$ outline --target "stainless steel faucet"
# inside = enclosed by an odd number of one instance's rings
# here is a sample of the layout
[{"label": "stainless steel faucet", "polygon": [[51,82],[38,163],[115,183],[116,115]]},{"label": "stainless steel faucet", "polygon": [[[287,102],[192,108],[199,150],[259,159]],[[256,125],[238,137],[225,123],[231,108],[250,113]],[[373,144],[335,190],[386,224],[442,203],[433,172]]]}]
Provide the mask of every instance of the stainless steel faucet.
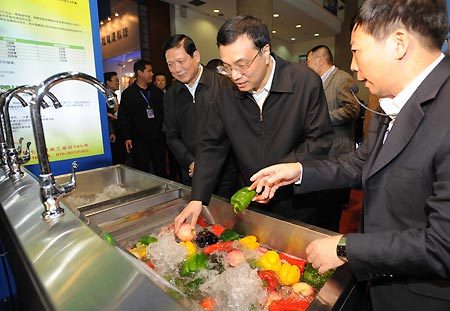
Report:
[{"label": "stainless steel faucet", "polygon": [[42,101],[44,97],[53,86],[67,80],[77,80],[85,82],[94,86],[105,96],[109,107],[114,107],[116,103],[116,99],[113,93],[104,86],[100,81],[93,77],[80,72],[73,71],[71,72],[66,72],[54,75],[50,77],[37,86],[36,91],[30,103],[31,117],[35,139],[36,147],[41,173],[39,177],[40,181],[40,199],[44,206],[44,211],[41,216],[47,220],[56,219],[64,214],[64,210],[59,203],[64,196],[75,188],[76,184],[75,171],[77,167],[77,162],[72,163],[72,173],[70,181],[62,186],[57,184],[51,172],[48,157],[40,110]]},{"label": "stainless steel faucet", "polygon": [[[9,171],[8,165],[8,146],[5,139],[6,123],[3,111],[3,107],[5,103],[7,96],[15,90],[11,89],[7,91],[0,94],[0,165],[5,171]],[[26,106],[27,105],[25,101],[21,98],[16,95],[14,95],[21,103],[21,104]]]},{"label": "stainless steel faucet", "polygon": [[[15,146],[9,111],[10,103],[13,97],[17,98],[21,103],[23,107],[27,107],[28,105],[26,101],[18,95],[21,93],[32,95],[36,92],[36,86],[28,85],[24,85],[12,89],[5,97],[0,113],[2,113],[5,127],[6,142],[7,148],[7,163],[9,170],[8,177],[15,179],[19,178],[25,174],[21,171],[20,166],[28,162],[31,158],[30,149],[31,142],[27,142],[24,155],[22,157],[22,144],[23,138],[19,138],[19,145],[16,150]],[[61,105],[57,98],[51,93],[47,94],[53,103],[55,108],[61,107]],[[44,104],[44,108],[49,106]]]}]

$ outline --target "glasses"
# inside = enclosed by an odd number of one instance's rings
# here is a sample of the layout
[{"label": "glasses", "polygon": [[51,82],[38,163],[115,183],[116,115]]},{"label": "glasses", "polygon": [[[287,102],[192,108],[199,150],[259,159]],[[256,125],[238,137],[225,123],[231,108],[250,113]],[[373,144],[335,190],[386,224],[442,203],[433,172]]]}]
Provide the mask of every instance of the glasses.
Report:
[{"label": "glasses", "polygon": [[234,71],[242,75],[253,63],[256,59],[260,53],[262,49],[259,49],[257,53],[250,62],[249,62],[245,64],[237,64],[236,66],[232,66],[227,64],[217,66],[217,72],[220,74],[227,76],[231,76],[232,72]]}]

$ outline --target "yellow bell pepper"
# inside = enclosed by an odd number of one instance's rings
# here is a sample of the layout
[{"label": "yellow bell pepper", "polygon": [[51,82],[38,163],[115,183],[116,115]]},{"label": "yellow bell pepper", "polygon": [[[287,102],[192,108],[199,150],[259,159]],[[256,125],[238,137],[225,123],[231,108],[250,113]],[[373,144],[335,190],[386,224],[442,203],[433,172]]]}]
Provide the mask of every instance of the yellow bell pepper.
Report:
[{"label": "yellow bell pepper", "polygon": [[269,270],[277,272],[281,267],[281,261],[278,253],[274,251],[268,251],[259,258],[258,265],[261,269],[262,270]]},{"label": "yellow bell pepper", "polygon": [[193,242],[189,241],[185,241],[187,242],[180,242],[180,245],[183,245],[187,250],[187,256],[190,256],[196,253],[196,247]]},{"label": "yellow bell pepper", "polygon": [[280,280],[281,284],[289,286],[299,282],[300,276],[300,269],[295,265],[291,265],[288,263],[282,263],[281,267],[277,273]]},{"label": "yellow bell pepper", "polygon": [[133,255],[139,259],[141,259],[146,258],[147,254],[146,247],[147,249],[146,245],[140,244],[142,245],[137,245],[136,247],[129,250]]},{"label": "yellow bell pepper", "polygon": [[248,235],[250,236],[247,236],[238,240],[239,243],[244,247],[251,250],[256,249],[259,247],[259,244],[256,237],[252,235]]}]

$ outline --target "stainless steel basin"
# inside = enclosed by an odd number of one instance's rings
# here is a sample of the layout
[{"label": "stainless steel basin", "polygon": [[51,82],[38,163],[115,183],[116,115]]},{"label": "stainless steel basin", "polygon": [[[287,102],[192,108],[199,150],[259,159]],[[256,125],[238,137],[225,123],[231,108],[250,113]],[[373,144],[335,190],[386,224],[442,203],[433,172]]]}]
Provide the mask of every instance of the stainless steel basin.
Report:
[{"label": "stainless steel basin", "polygon": [[[335,233],[302,223],[281,220],[251,210],[247,210],[239,214],[235,214],[229,203],[217,198],[212,198],[209,207],[204,207],[201,216],[208,222],[221,224],[228,228],[232,228],[242,235],[254,235],[258,237],[258,241],[276,250],[286,252],[301,258],[306,258],[305,250],[307,245],[312,241]],[[180,189],[159,194],[140,200],[140,206],[139,211],[133,212],[133,204],[121,206],[123,217],[97,217],[93,214],[87,216],[99,229],[99,233],[108,232],[112,235],[121,249],[125,250],[132,245],[141,237],[145,235],[156,235],[161,227],[170,225],[176,216],[185,206],[191,197],[182,185]],[[323,311],[340,310],[345,298],[353,288],[353,282],[349,268],[345,265],[335,272],[333,276],[320,291],[310,306],[308,310]],[[149,269],[148,273],[151,279],[160,287],[167,291],[173,290],[172,285]]]},{"label": "stainless steel basin", "polygon": [[[120,205],[126,202],[161,192],[167,191],[168,187],[165,180],[123,165],[117,165],[108,167],[78,172],[76,176],[77,180],[77,184],[75,190],[69,195],[62,200],[63,204],[73,210],[78,210],[81,212],[102,206],[115,206]],[[56,181],[60,184],[68,181],[70,174],[55,176]]]}]

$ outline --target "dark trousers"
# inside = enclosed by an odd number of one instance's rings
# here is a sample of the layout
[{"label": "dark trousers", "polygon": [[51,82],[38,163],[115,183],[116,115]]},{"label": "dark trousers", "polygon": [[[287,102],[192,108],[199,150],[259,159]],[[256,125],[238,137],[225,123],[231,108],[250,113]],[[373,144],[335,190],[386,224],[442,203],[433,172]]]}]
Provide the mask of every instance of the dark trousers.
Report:
[{"label": "dark trousers", "polygon": [[125,164],[127,155],[123,139],[117,138],[115,142],[114,143],[110,143],[112,158],[112,163],[113,165],[120,164]]},{"label": "dark trousers", "polygon": [[132,142],[132,155],[133,167],[139,170],[147,172],[151,172],[150,168],[150,164],[152,165],[154,174],[161,177],[166,178],[165,161],[164,141],[163,137],[156,137],[158,138],[138,139],[134,139]]},{"label": "dark trousers", "polygon": [[339,232],[340,223],[341,215],[344,205],[348,203],[349,199],[350,192],[351,188],[344,188],[342,189],[336,189],[320,191],[320,197],[317,203],[319,209],[318,214],[318,221],[317,225],[322,228],[336,232]]}]

